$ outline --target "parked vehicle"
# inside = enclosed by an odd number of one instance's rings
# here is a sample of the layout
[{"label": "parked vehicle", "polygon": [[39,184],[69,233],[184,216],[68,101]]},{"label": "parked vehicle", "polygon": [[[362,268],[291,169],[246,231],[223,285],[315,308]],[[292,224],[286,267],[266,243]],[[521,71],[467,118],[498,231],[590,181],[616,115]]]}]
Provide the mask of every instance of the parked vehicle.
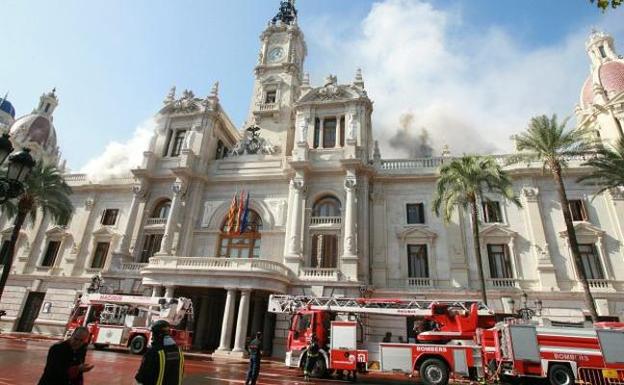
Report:
[{"label": "parked vehicle", "polygon": [[81,297],[76,304],[68,323],[66,332],[69,336],[77,326],[86,326],[91,334],[91,341],[96,349],[102,349],[109,346],[118,347],[128,347],[133,354],[141,354],[146,350],[151,338],[150,326],[157,320],[166,320],[172,325],[171,336],[181,348],[186,350],[190,348],[192,341],[192,333],[193,309],[191,300],[183,297],[177,298],[150,297],[123,295],[98,294],[89,294]]}]

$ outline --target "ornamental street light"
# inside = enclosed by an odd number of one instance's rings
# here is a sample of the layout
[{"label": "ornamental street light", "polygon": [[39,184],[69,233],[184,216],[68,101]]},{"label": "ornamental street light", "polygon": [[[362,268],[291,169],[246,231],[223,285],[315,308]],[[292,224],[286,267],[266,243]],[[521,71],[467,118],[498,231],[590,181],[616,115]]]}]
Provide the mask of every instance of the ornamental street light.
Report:
[{"label": "ornamental street light", "polygon": [[30,154],[30,149],[25,148],[21,151],[11,154],[14,149],[10,141],[8,134],[4,133],[0,138],[0,165],[2,165],[8,157],[8,164],[7,171],[5,176],[0,176],[0,204],[4,203],[9,200],[20,196],[24,191],[23,183],[34,167],[36,163]]}]

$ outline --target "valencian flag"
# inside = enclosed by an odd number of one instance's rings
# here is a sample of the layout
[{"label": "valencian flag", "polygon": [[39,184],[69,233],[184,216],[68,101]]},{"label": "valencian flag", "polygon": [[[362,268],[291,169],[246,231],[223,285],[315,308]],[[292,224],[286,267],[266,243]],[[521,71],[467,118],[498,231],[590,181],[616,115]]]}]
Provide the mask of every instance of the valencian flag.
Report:
[{"label": "valencian flag", "polygon": [[249,198],[250,196],[249,191],[246,196],[246,200],[242,217],[241,226],[241,233],[245,231],[246,230],[248,226],[249,206]]},{"label": "valencian flag", "polygon": [[237,198],[236,193],[235,193],[232,199],[228,212],[226,224],[228,234],[229,233],[234,233],[235,231],[235,221],[237,217],[237,209],[238,207],[237,202]]},{"label": "valencian flag", "polygon": [[235,211],[234,228],[234,234],[239,235],[241,232],[241,225],[243,206],[244,195],[244,191],[241,191],[240,196],[237,200],[237,206]]}]

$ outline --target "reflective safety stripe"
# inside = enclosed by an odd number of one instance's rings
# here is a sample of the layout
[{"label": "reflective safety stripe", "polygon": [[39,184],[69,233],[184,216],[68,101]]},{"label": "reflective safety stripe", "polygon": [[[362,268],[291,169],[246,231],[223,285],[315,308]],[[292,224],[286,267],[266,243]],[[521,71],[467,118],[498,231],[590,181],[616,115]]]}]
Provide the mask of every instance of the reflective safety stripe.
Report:
[{"label": "reflective safety stripe", "polygon": [[180,357],[179,362],[179,380],[178,385],[182,385],[183,376],[184,368],[184,356],[181,349],[179,347],[179,353]]},{"label": "reflective safety stripe", "polygon": [[159,350],[158,352],[159,360],[159,372],[157,380],[156,385],[162,385],[163,383],[165,368],[166,361],[165,360],[165,354],[163,350]]}]

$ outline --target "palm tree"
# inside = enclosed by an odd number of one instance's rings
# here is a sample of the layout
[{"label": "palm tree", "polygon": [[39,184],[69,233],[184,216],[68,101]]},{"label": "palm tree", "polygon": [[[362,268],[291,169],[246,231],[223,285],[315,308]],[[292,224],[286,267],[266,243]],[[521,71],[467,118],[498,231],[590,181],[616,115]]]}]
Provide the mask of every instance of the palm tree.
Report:
[{"label": "palm tree", "polygon": [[578,178],[577,182],[585,182],[588,184],[598,184],[600,188],[596,195],[600,194],[607,190],[620,187],[624,187],[624,136],[618,140],[613,148],[601,145],[597,147],[596,153],[596,157],[591,159],[584,163],[585,166],[589,166],[594,169],[591,173]]},{"label": "palm tree", "polygon": [[470,209],[471,215],[474,251],[477,260],[479,277],[483,302],[487,305],[487,298],[479,236],[478,202],[484,200],[483,194],[484,190],[501,195],[520,207],[520,201],[513,191],[511,179],[494,158],[487,156],[478,156],[474,155],[455,159],[441,167],[433,203],[433,210],[438,217],[442,211],[444,221],[448,224],[455,209],[458,205],[465,209]]},{"label": "palm tree", "polygon": [[532,117],[526,131],[515,137],[518,153],[512,158],[510,162],[527,161],[538,161],[543,163],[544,170],[550,170],[555,182],[564,219],[573,259],[583,287],[586,305],[590,311],[592,319],[596,321],[598,316],[583,266],[578,244],[563,180],[563,170],[567,165],[566,159],[572,156],[586,153],[593,149],[593,145],[588,139],[590,133],[586,130],[576,129],[566,130],[567,119],[559,123],[555,114],[550,119],[545,115]]},{"label": "palm tree", "polygon": [[1,298],[13,261],[17,239],[27,216],[31,218],[33,224],[40,209],[44,216],[49,215],[58,223],[66,223],[73,211],[73,206],[68,196],[73,192],[64,180],[60,171],[55,166],[43,164],[39,161],[24,182],[24,193],[18,197],[16,201],[9,201],[3,204],[3,209],[9,217],[15,217],[14,223],[7,254],[0,279],[0,298]]}]

